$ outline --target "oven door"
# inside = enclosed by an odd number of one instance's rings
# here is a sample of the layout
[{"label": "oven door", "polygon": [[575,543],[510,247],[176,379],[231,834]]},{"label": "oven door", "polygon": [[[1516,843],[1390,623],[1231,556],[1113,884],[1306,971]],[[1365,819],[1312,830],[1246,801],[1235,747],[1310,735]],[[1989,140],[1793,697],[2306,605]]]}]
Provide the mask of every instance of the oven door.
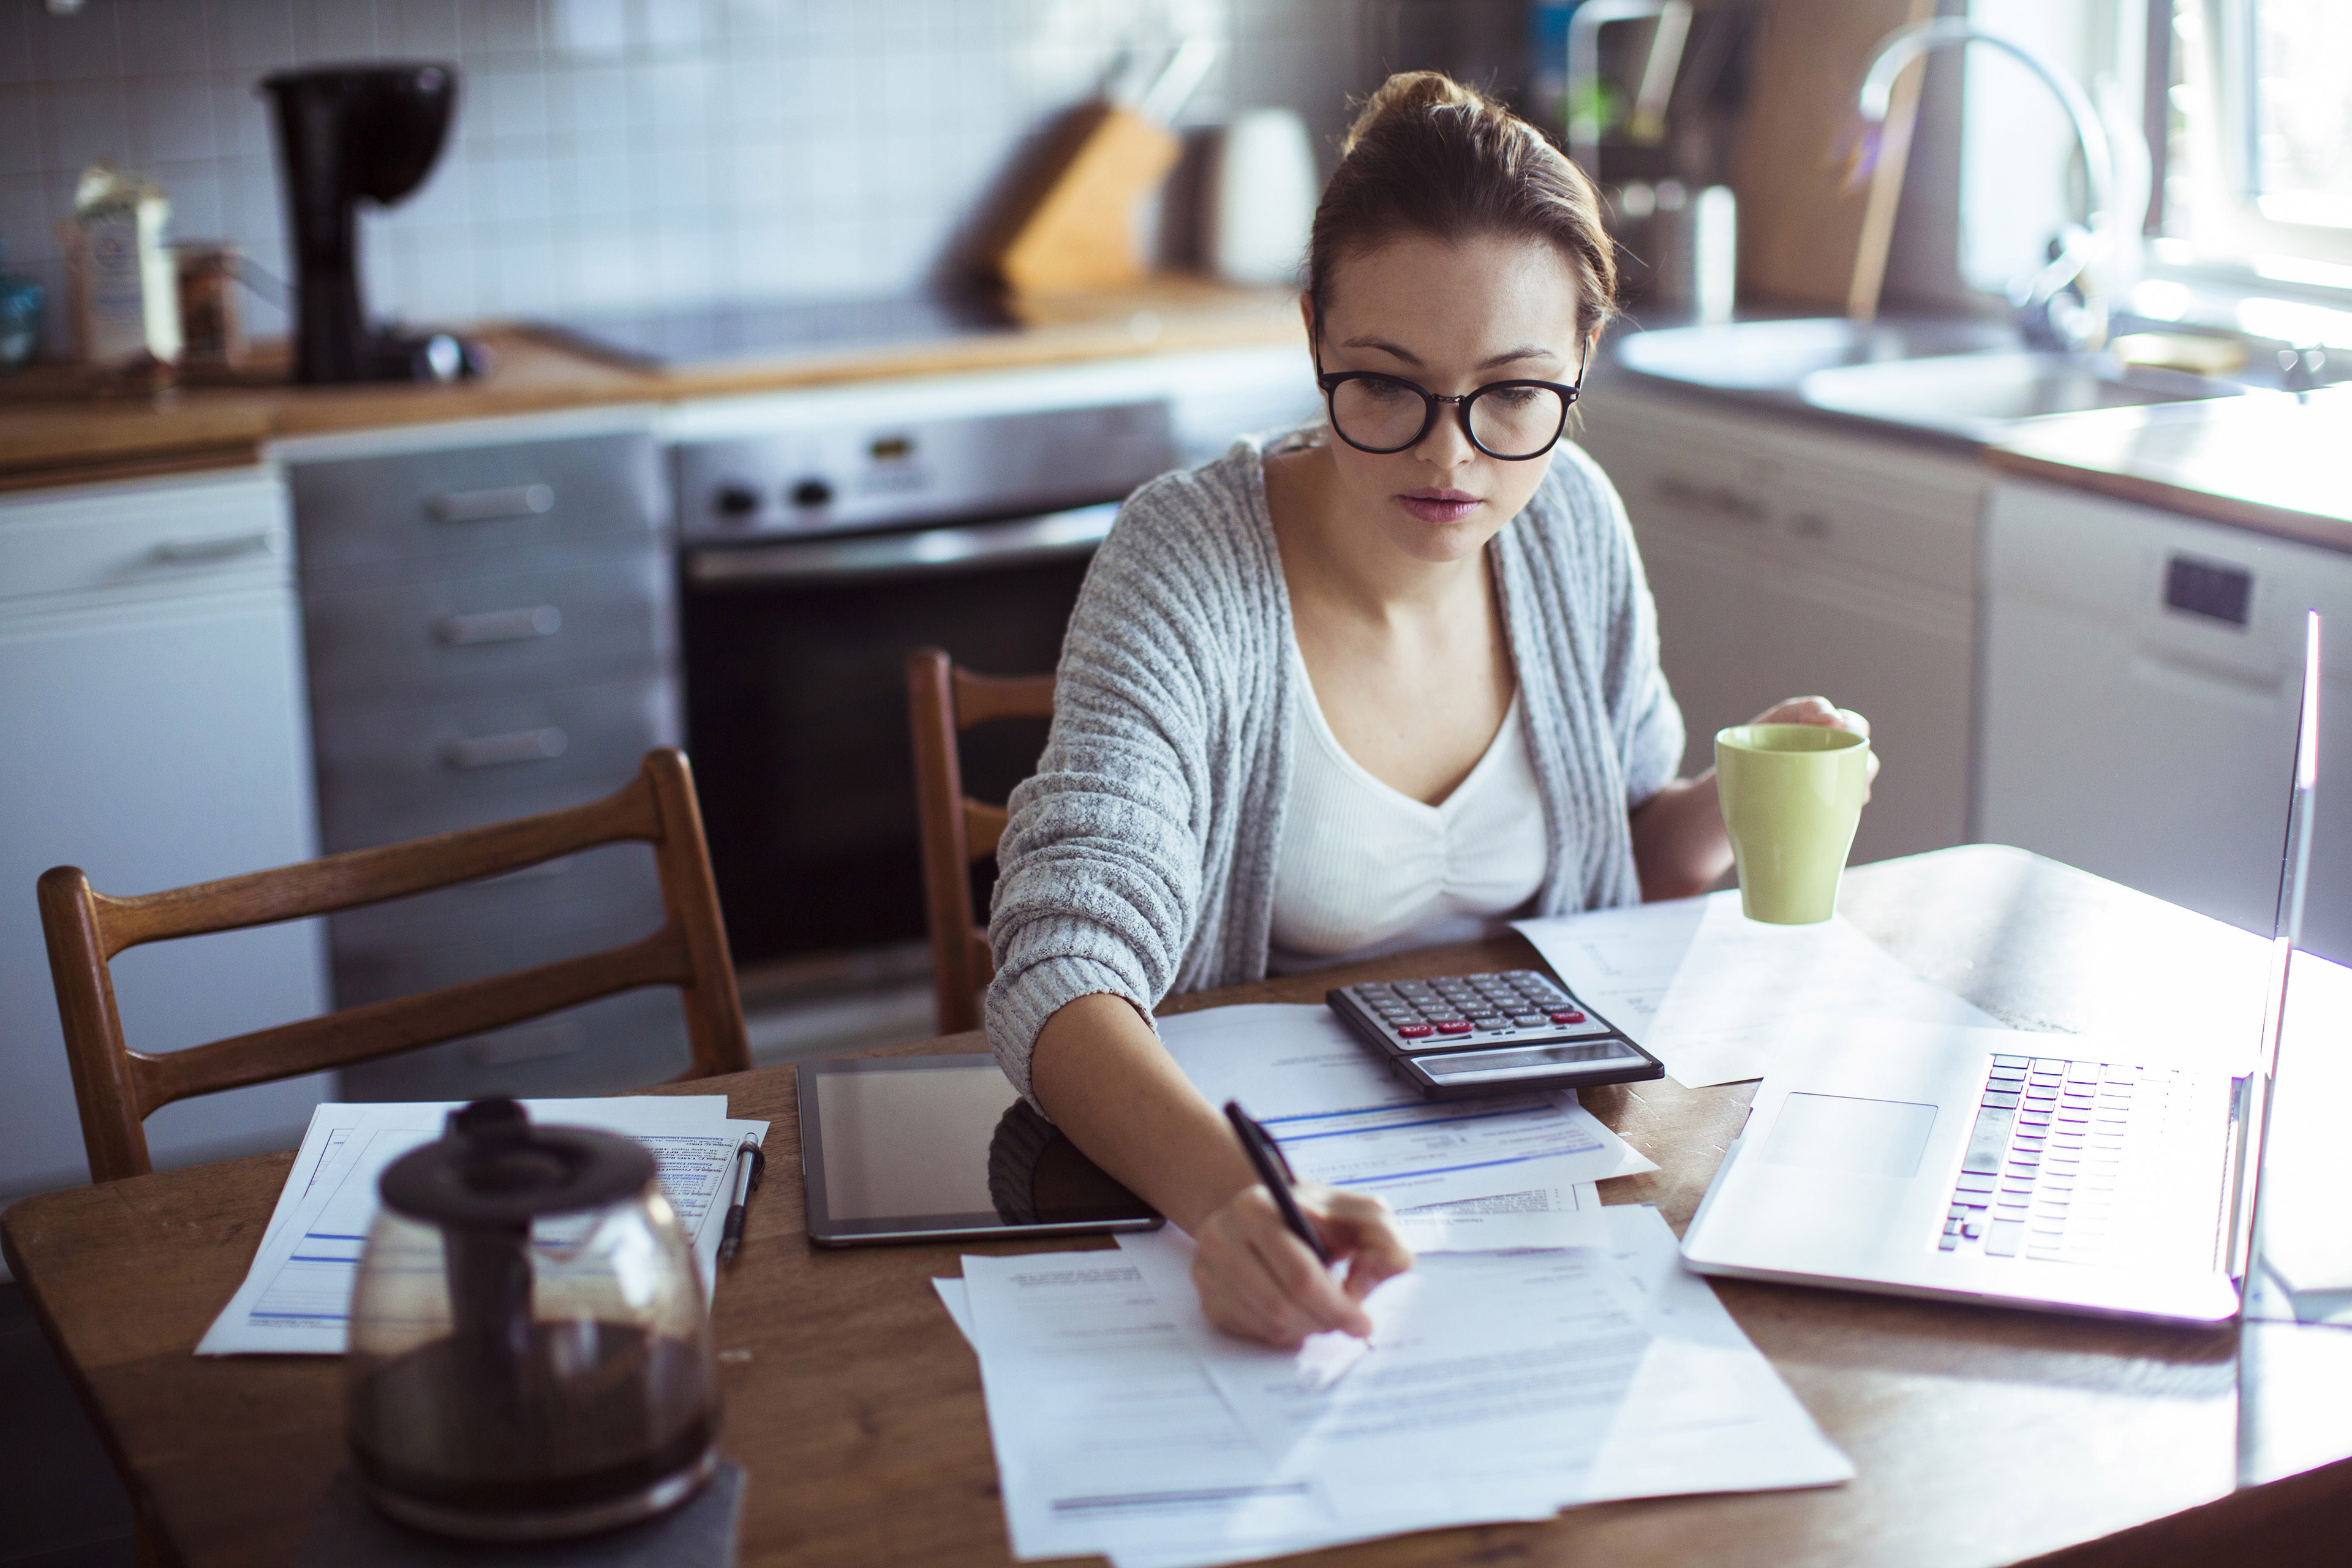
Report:
[{"label": "oven door", "polygon": [[[920,939],[926,932],[904,659],[917,647],[942,647],[958,665],[995,675],[1052,671],[1090,554],[1109,529],[1118,504],[903,531],[697,549],[683,557],[688,739],[735,962],[745,968]],[[961,746],[966,790],[976,798],[1000,800],[1035,767],[1046,733],[1045,722],[1006,721],[971,731]],[[976,908],[985,910],[993,861],[975,867]]]}]

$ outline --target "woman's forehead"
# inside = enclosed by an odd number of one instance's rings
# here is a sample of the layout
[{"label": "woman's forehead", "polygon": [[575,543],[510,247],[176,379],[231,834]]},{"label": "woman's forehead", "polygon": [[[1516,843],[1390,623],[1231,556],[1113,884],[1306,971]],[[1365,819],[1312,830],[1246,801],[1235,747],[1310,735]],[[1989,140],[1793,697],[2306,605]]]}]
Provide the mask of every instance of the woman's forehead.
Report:
[{"label": "woman's forehead", "polygon": [[1403,352],[1402,358],[1434,363],[1478,363],[1496,354],[1538,346],[1564,360],[1574,357],[1578,334],[1580,279],[1575,263],[1556,246],[1541,238],[1488,235],[1451,241],[1408,234],[1346,258],[1332,268],[1320,335],[1328,345]]}]

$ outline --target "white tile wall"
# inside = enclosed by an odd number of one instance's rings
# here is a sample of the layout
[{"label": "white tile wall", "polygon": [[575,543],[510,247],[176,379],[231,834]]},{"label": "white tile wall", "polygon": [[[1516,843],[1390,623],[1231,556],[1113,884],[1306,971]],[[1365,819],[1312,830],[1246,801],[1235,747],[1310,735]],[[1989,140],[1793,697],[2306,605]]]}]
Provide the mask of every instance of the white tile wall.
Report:
[{"label": "white tile wall", "polygon": [[[236,239],[260,266],[283,274],[286,245],[270,129],[255,83],[272,68],[358,58],[426,58],[457,66],[462,95],[450,146],[424,186],[400,206],[363,217],[363,287],[376,313],[445,323],[736,297],[878,293],[911,287],[936,270],[1025,140],[1093,89],[1125,49],[1159,49],[1182,33],[1207,31],[1227,39],[1226,58],[1184,116],[1212,121],[1232,108],[1287,101],[1329,140],[1369,69],[1364,13],[1382,0],[89,0],[76,15],[51,16],[41,0],[0,0],[0,266],[51,285],[48,350],[65,352],[62,277],[53,234],[81,168],[99,158],[154,174],[172,192],[176,237]],[[284,330],[275,308],[251,299],[248,329],[263,336]]]}]

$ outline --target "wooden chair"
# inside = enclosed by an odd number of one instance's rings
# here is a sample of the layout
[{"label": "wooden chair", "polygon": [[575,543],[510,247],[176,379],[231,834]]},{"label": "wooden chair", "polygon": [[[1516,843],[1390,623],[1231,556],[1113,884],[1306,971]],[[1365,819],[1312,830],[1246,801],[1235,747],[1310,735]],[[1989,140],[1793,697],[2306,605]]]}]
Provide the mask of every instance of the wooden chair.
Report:
[{"label": "wooden chair", "polygon": [[937,1020],[942,1034],[981,1027],[980,996],[995,973],[985,931],[976,922],[969,868],[973,862],[994,855],[1007,822],[1006,808],[964,796],[957,740],[960,732],[983,722],[1010,718],[1051,718],[1055,681],[1052,675],[1009,678],[980,676],[954,668],[944,651],[928,647],[909,653],[907,667],[928,922],[934,961]]},{"label": "wooden chair", "polygon": [[[680,751],[666,747],[646,753],[637,779],[614,795],[576,807],[147,895],[121,899],[95,892],[81,868],[59,866],[40,877],[37,893],[92,1178],[101,1183],[151,1171],[143,1118],[172,1100],[345,1066],[479,1033],[623,991],[661,983],[679,986],[693,1056],[692,1079],[750,1068],[744,1025],[688,765]],[[308,918],[508,872],[600,845],[635,840],[654,846],[667,920],[657,932],[626,946],[276,1026],[163,1055],[141,1054],[125,1045],[108,966],[113,955],[141,943]]]}]

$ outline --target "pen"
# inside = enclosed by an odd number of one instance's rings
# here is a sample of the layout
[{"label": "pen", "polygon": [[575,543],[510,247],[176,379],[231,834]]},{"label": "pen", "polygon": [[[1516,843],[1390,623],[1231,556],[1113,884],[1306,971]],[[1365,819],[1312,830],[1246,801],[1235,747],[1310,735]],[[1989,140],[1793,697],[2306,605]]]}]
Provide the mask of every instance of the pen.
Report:
[{"label": "pen", "polygon": [[1227,1101],[1224,1110],[1258,1178],[1270,1192],[1288,1229],[1303,1242],[1321,1263],[1328,1267],[1332,1260],[1329,1252],[1299,1208],[1291,1191],[1293,1179],[1286,1160],[1271,1136],[1234,1101]]},{"label": "pen", "polygon": [[745,1220],[746,1205],[751,1193],[758,1188],[764,1173],[764,1156],[760,1145],[753,1138],[746,1136],[738,1146],[734,1158],[736,1167],[731,1204],[725,1216],[719,1251],[719,1261],[731,1261],[740,1248]]}]

